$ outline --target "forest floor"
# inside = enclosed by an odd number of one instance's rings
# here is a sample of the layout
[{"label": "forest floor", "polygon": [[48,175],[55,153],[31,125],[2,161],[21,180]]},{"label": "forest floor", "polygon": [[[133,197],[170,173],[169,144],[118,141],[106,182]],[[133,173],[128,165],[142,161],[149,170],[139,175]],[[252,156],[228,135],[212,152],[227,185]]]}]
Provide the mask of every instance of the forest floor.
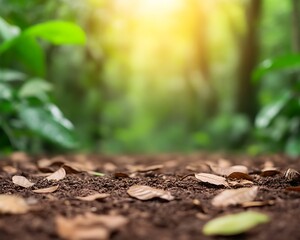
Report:
[{"label": "forest floor", "polygon": [[[21,153],[15,153],[9,158],[1,159],[0,164],[0,240],[31,239],[47,240],[62,239],[166,239],[253,239],[258,240],[275,239],[300,239],[299,221],[300,217],[300,206],[299,177],[294,170],[300,171],[300,160],[294,160],[278,155],[256,157],[202,154],[184,155],[171,154],[152,156],[89,156],[81,155],[32,158]],[[213,218],[234,213],[244,212],[251,210],[266,214],[270,217],[270,221],[239,235],[227,237],[221,236],[205,236],[202,231],[204,225]],[[258,186],[254,199],[242,199],[248,194],[239,197],[233,205],[226,205],[227,198],[223,200],[224,206],[218,206],[211,200],[226,189],[252,188]],[[214,179],[209,183],[199,175],[199,179],[195,178],[195,173],[209,173],[217,175],[225,175],[226,185],[218,184],[219,179]],[[247,175],[237,175],[238,180],[228,176],[228,171],[232,171],[231,165],[243,165],[236,168],[239,172],[246,167]],[[134,189],[128,190],[135,185],[139,185]],[[138,198],[152,198],[147,200],[142,200]],[[146,188],[142,186],[154,187],[154,189]],[[58,170],[55,174],[50,174]]]}]

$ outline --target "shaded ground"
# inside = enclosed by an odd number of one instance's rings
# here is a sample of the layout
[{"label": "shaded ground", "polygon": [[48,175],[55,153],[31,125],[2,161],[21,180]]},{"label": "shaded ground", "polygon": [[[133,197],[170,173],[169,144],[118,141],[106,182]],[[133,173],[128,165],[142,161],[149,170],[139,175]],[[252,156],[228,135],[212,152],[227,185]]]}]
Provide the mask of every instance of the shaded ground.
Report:
[{"label": "shaded ground", "polygon": [[[94,156],[74,156],[49,158],[42,161],[40,157],[32,159],[22,155],[16,155],[9,159],[4,159],[0,163],[0,194],[16,194],[25,198],[31,206],[31,210],[27,213],[19,215],[0,214],[0,240],[13,239],[61,239],[58,234],[55,220],[57,216],[63,216],[69,219],[88,212],[104,215],[119,215],[127,218],[127,224],[109,231],[110,239],[228,239],[224,237],[207,237],[202,234],[202,227],[209,219],[229,213],[245,211],[244,206],[231,206],[222,209],[212,206],[211,199],[226,188],[200,182],[193,176],[182,177],[192,173],[211,172],[207,164],[216,164],[221,167],[230,164],[241,164],[247,166],[250,174],[254,179],[254,185],[260,187],[255,200],[262,201],[274,200],[272,204],[253,208],[251,209],[268,214],[271,218],[271,222],[257,227],[246,233],[230,239],[300,239],[299,221],[300,217],[300,193],[285,190],[292,185],[300,185],[299,182],[290,182],[283,176],[288,167],[300,171],[300,161],[293,160],[280,156],[268,156],[254,158],[231,156],[195,154],[190,156],[176,155],[144,156],[129,157],[125,156],[114,157]],[[136,184],[149,186],[170,191],[176,199],[169,201],[158,199],[143,201],[130,197],[127,193],[129,187]],[[42,173],[56,171],[67,159],[71,168],[65,178],[57,182],[44,180],[45,175],[36,175]],[[13,175],[23,175],[36,184],[28,189],[16,185],[11,181]],[[75,199],[79,196],[85,196],[95,192],[111,194],[106,198],[88,202]],[[277,167],[280,173],[276,175],[264,177],[258,175],[263,167]],[[56,185],[60,186],[54,193],[40,194],[32,192],[33,189],[38,189]],[[105,176],[96,176],[94,172],[77,172],[73,169],[82,170],[83,168],[105,173]],[[145,168],[157,164],[163,165],[152,169]],[[76,168],[71,164],[77,163]],[[223,158],[229,161],[219,160]]]}]

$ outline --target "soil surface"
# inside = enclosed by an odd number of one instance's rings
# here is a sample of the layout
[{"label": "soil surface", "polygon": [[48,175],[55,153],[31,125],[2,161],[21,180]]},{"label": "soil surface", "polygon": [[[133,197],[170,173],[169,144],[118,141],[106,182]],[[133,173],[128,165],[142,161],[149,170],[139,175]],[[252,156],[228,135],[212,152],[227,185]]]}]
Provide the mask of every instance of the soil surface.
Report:
[{"label": "soil surface", "polygon": [[[288,168],[300,171],[300,159],[290,159],[281,155],[253,157],[203,154],[183,155],[174,154],[153,156],[87,156],[83,155],[44,157],[30,157],[20,153],[15,153],[11,157],[2,159],[0,163],[0,194],[18,195],[24,198],[30,209],[24,214],[1,213],[1,201],[0,205],[0,240],[29,239],[76,239],[76,237],[62,233],[61,228],[70,228],[73,233],[80,228],[90,228],[89,233],[95,230],[91,225],[100,224],[102,233],[97,239],[178,239],[182,240],[189,239],[281,239],[300,239],[299,221],[300,217],[300,192],[287,190],[288,187],[300,185],[299,181],[284,175]],[[249,174],[253,179],[253,186],[258,186],[258,193],[254,201],[263,202],[262,206],[248,208],[241,205],[236,205],[220,208],[212,205],[211,200],[218,194],[226,189],[242,187],[241,185],[219,186],[201,182],[194,177],[194,173],[212,173],[211,165],[223,168],[238,164],[248,167]],[[256,227],[245,233],[233,237],[211,236],[203,236],[202,227],[211,219],[228,214],[248,211],[249,209],[270,215],[271,222]],[[131,196],[126,192],[132,185],[144,185],[168,191],[175,197],[172,201],[156,198],[143,201]],[[79,216],[90,217],[85,214],[101,215],[107,220],[97,220],[89,225],[86,219],[86,224],[80,223],[74,230],[67,223]],[[35,184],[27,189],[12,183],[12,177],[16,175],[20,175],[25,177]],[[44,178],[63,166],[67,173],[63,179],[57,181]],[[96,192],[110,194],[102,198],[91,201],[84,201],[77,198],[87,196]],[[57,185],[58,189],[51,193],[35,193],[34,190]],[[266,176],[261,175],[263,168],[275,168],[279,171],[267,172]],[[77,235],[77,239],[91,239],[84,236],[84,229],[81,236]],[[66,223],[61,223],[57,218],[63,218]],[[120,216],[121,220],[113,217]]]}]

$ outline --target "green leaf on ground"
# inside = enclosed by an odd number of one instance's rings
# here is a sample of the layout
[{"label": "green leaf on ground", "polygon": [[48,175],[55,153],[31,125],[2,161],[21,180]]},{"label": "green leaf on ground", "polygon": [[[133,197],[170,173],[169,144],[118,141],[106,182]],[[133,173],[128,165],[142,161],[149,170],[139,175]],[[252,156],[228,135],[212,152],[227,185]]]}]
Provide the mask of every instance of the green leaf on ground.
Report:
[{"label": "green leaf on ground", "polygon": [[203,234],[208,236],[213,235],[221,235],[228,236],[240,234],[245,232],[251,229],[260,224],[266,223],[270,221],[270,217],[265,214],[263,214],[258,212],[250,211],[246,211],[248,212],[243,212],[235,214],[232,214],[220,217],[213,219],[204,225],[203,230]]}]

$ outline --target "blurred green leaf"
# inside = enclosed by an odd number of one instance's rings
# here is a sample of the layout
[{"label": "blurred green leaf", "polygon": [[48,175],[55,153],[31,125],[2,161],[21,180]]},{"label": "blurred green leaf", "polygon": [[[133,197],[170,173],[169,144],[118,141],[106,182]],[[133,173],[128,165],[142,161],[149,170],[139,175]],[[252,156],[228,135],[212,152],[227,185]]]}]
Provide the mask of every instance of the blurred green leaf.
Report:
[{"label": "blurred green leaf", "polygon": [[26,78],[26,74],[23,73],[15,70],[5,69],[0,69],[0,82],[8,82],[20,80],[24,80]]},{"label": "blurred green leaf", "polygon": [[23,105],[18,109],[20,118],[22,119],[25,125],[35,133],[46,139],[50,140],[52,142],[69,149],[76,148],[78,143],[74,135],[73,131],[65,127],[63,123],[58,121],[49,111],[40,107],[32,107]]},{"label": "blurred green leaf", "polygon": [[7,40],[11,39],[19,35],[20,33],[20,28],[16,26],[12,25],[11,25],[4,20],[4,19],[0,17],[0,40],[2,36],[2,39]]},{"label": "blurred green leaf", "polygon": [[255,122],[256,127],[260,128],[264,128],[268,126],[273,120],[289,102],[292,99],[290,94],[288,93],[287,93],[283,95],[278,100],[271,103],[263,107],[256,117]]},{"label": "blurred green leaf", "polygon": [[35,75],[42,77],[45,75],[45,59],[43,50],[41,47],[33,37],[29,36],[22,35],[16,39],[15,40],[15,44],[13,45],[13,49],[16,53],[18,57],[18,59],[20,59],[24,65],[28,67],[33,73]]},{"label": "blurred green leaf", "polygon": [[43,79],[35,78],[26,82],[20,89],[18,94],[20,98],[35,97],[39,98],[42,100],[46,100],[48,99],[47,92],[51,91],[52,89],[52,85],[44,80]]},{"label": "blurred green leaf", "polygon": [[260,224],[266,223],[270,221],[269,217],[267,215],[260,213],[252,211],[246,211],[248,212],[243,212],[236,214],[232,214],[216,218],[210,221],[204,225],[203,229],[203,233],[208,236],[213,235],[221,235],[228,236],[240,234],[245,232]]},{"label": "blurred green leaf", "polygon": [[60,45],[61,44],[84,44],[86,40],[85,38],[85,34],[81,28],[77,25],[73,23],[69,22],[61,21],[49,21],[47,22],[38,24],[31,27],[25,30],[23,34],[41,38],[50,42],[54,44]]},{"label": "blurred green leaf", "polygon": [[8,100],[12,98],[12,90],[7,84],[1,83],[0,84],[0,99],[6,99]]},{"label": "blurred green leaf", "polygon": [[289,156],[296,157],[300,155],[300,137],[296,137],[294,136],[290,138],[289,138],[285,146],[285,154],[286,152]]},{"label": "blurred green leaf", "polygon": [[290,68],[300,67],[300,55],[290,54],[287,55],[271,59],[267,59],[262,62],[255,70],[253,73],[252,77],[254,81],[257,81],[266,74],[273,72],[277,70],[292,69]]}]

